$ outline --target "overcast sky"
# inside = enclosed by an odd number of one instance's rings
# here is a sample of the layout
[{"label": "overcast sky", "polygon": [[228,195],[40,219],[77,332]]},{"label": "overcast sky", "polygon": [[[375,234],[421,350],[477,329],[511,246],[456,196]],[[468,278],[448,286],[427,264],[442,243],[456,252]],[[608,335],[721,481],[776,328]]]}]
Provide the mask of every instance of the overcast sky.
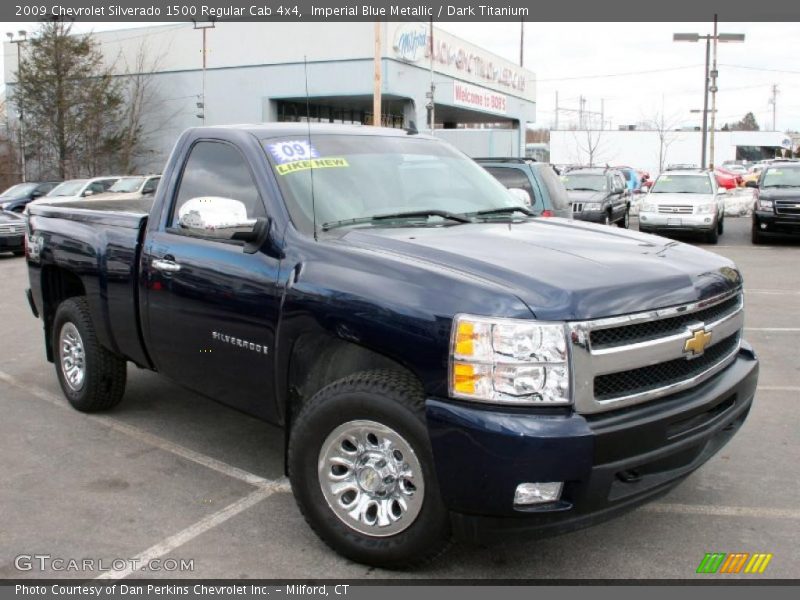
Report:
[{"label": "overcast sky", "polygon": [[[599,112],[603,100],[606,120],[614,127],[651,119],[663,111],[668,121],[681,125],[699,124],[701,115],[693,115],[688,111],[702,108],[704,43],[674,43],[671,38],[674,32],[711,33],[712,23],[549,23],[527,22],[525,26],[525,67],[535,72],[537,79],[537,126],[548,127],[554,123],[555,93],[559,92],[559,106],[577,110],[580,95],[586,97],[586,110]],[[718,119],[720,123],[740,120],[747,111],[753,111],[762,129],[772,129],[771,86],[777,83],[777,130],[800,130],[800,66],[796,57],[800,23],[720,23],[719,32],[747,34],[743,44],[719,44]],[[519,60],[520,23],[438,23],[440,27],[515,62]],[[142,23],[89,23],[76,25],[76,31],[104,30],[146,25]],[[0,39],[19,29],[34,30],[35,24],[0,23]],[[558,118],[562,126],[575,119],[574,113],[562,112]]]}]

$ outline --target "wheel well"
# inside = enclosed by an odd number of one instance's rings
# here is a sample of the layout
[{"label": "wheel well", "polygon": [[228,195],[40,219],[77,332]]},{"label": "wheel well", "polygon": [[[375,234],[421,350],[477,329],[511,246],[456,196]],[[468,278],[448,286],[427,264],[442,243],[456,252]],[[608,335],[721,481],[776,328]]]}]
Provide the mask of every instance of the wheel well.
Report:
[{"label": "wheel well", "polygon": [[70,271],[54,266],[45,266],[42,270],[41,276],[43,305],[42,315],[45,329],[45,342],[47,359],[52,362],[53,358],[52,338],[51,332],[56,310],[61,303],[68,298],[85,295],[85,289],[79,277]]},{"label": "wheel well", "polygon": [[302,337],[295,342],[290,359],[287,386],[288,394],[286,399],[285,416],[287,430],[290,425],[292,417],[303,404],[328,384],[358,372],[375,369],[401,371],[415,376],[410,370],[398,362],[381,354],[354,343],[329,336],[309,335]]}]

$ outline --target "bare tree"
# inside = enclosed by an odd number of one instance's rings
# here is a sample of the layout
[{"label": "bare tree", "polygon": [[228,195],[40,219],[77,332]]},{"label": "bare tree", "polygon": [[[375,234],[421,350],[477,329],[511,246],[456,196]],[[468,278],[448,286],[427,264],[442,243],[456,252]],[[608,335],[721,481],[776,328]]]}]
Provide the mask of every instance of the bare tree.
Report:
[{"label": "bare tree", "polygon": [[666,115],[663,110],[660,112],[654,112],[650,118],[643,119],[643,124],[648,128],[656,132],[658,136],[659,143],[658,158],[659,172],[664,170],[669,148],[678,138],[679,134],[676,130],[681,121],[676,114]]},{"label": "bare tree", "polygon": [[573,135],[578,153],[578,162],[590,166],[595,166],[596,163],[607,161],[606,148],[603,137],[603,130],[598,130],[586,129],[573,131]]}]

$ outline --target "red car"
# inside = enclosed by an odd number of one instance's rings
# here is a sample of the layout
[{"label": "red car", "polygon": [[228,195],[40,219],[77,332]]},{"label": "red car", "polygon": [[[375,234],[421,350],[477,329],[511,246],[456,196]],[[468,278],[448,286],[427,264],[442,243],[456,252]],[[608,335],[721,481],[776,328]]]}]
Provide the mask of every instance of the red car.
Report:
[{"label": "red car", "polygon": [[743,180],[741,175],[720,167],[716,167],[714,172],[718,185],[728,190],[737,188],[743,184]]}]

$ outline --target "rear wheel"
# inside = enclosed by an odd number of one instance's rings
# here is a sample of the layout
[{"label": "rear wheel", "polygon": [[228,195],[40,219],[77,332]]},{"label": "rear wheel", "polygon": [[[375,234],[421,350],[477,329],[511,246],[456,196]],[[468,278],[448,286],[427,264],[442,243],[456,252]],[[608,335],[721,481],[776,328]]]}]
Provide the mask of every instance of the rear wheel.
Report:
[{"label": "rear wheel", "polygon": [[84,298],[75,297],[65,300],[57,309],[53,327],[53,343],[56,372],[63,392],[72,406],[79,411],[90,412],[108,409],[119,403],[124,393],[126,382],[126,361],[107,350],[98,343],[87,302]]},{"label": "rear wheel", "polygon": [[411,375],[390,371],[367,371],[334,382],[319,392],[300,410],[291,429],[288,456],[289,477],[301,512],[320,538],[336,551],[353,560],[380,567],[401,568],[420,565],[433,559],[447,547],[450,537],[448,513],[439,495],[424,416],[424,398],[419,384]]}]

